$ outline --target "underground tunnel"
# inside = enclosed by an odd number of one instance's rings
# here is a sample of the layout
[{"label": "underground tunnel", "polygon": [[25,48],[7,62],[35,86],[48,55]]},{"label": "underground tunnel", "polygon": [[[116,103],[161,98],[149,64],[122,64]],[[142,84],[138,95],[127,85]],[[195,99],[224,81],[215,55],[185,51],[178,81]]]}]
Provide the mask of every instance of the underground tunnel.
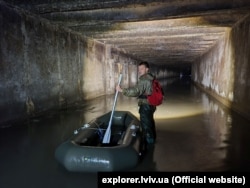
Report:
[{"label": "underground tunnel", "polygon": [[248,118],[250,110],[248,106],[249,100],[249,77],[247,73],[249,69],[249,2],[243,0],[236,3],[224,1],[199,1],[195,0],[187,2],[178,1],[174,2],[150,1],[104,1],[100,3],[96,1],[77,1],[73,3],[65,1],[1,1],[1,57],[1,89],[1,124],[7,124],[13,121],[23,119],[53,109],[59,109],[74,105],[79,102],[112,93],[118,76],[118,68],[122,66],[123,80],[123,86],[133,85],[137,79],[136,64],[140,61],[148,61],[151,65],[153,72],[161,79],[188,73],[192,75],[192,81],[199,87],[215,97],[225,105],[235,110]]},{"label": "underground tunnel", "polygon": [[[82,104],[114,94],[114,90],[119,74],[123,74],[122,86],[126,87],[134,85],[138,79],[137,66],[140,61],[146,61],[150,63],[152,71],[163,84],[168,80],[188,75],[192,84],[226,107],[249,121],[250,86],[249,82],[250,60],[250,2],[244,0],[230,2],[226,0],[218,1],[197,0],[185,1],[119,1],[107,0],[100,1],[95,0],[87,1],[41,0],[24,1],[14,0],[8,1],[0,0],[0,23],[1,27],[0,36],[1,49],[0,58],[0,123],[1,131],[8,129],[27,121],[31,118],[37,118],[52,111],[61,111],[72,108],[78,108]],[[222,119],[226,122],[232,120],[228,119]],[[159,116],[169,116],[163,113]],[[170,130],[175,134],[174,128]],[[170,139],[172,134],[168,134]]]}]

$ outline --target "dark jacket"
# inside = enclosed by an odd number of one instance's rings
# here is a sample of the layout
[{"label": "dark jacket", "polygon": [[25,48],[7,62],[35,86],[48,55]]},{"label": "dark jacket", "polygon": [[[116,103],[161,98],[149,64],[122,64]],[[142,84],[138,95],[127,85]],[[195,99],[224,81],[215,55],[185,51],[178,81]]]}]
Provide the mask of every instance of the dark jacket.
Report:
[{"label": "dark jacket", "polygon": [[146,96],[146,95],[150,95],[152,92],[152,81],[154,78],[154,77],[150,72],[139,77],[138,83],[134,87],[124,88],[122,94],[129,97],[138,97],[138,104],[148,104],[148,102]]}]

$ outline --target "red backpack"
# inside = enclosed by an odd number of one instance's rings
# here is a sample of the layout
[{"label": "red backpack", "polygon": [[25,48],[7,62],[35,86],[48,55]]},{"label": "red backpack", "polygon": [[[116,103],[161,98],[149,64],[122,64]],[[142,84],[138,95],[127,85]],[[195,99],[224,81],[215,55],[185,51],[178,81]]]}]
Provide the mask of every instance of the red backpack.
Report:
[{"label": "red backpack", "polygon": [[155,79],[152,81],[152,85],[153,91],[152,89],[152,94],[147,96],[147,99],[150,105],[158,106],[158,105],[162,104],[164,96],[164,94],[162,88],[162,87],[157,79]]}]

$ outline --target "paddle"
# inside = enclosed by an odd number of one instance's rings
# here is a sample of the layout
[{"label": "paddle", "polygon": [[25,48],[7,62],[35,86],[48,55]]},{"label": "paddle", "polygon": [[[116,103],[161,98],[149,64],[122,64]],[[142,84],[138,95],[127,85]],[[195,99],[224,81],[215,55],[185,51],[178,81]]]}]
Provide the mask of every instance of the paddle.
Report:
[{"label": "paddle", "polygon": [[[116,91],[114,102],[110,118],[108,127],[104,135],[104,137],[102,143],[108,143],[110,142],[111,132],[111,127],[113,116],[113,115],[115,108],[116,103],[118,94],[118,91]],[[122,74],[120,74],[118,82],[118,84],[119,86],[122,78]]]}]

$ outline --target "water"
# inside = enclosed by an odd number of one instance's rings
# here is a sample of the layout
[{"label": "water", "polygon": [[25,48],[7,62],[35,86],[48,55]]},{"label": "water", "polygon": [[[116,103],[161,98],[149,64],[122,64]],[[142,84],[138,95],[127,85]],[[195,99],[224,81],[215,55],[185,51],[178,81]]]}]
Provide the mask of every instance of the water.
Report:
[{"label": "water", "polygon": [[[222,105],[191,85],[189,79],[170,79],[164,81],[164,89],[166,96],[163,104],[157,108],[155,115],[157,134],[157,141],[154,147],[150,148],[145,156],[135,169],[131,169],[131,171],[154,171],[181,172],[196,171],[200,172],[209,171],[250,171],[250,148],[248,144],[250,140],[249,134],[250,124],[248,120],[229,110]],[[74,130],[98,116],[111,110],[113,105],[114,95],[110,95],[92,100],[73,108],[64,111],[56,112],[50,112],[43,116],[31,119],[27,122],[0,129],[0,187],[3,188],[41,188],[53,188],[57,187],[64,188],[68,188],[97,187],[97,173],[88,173],[68,172],[61,166],[57,162],[54,157],[55,148],[73,134]],[[126,110],[130,111],[138,117],[138,109],[135,98],[128,98],[119,94],[116,106],[116,110]]]}]

